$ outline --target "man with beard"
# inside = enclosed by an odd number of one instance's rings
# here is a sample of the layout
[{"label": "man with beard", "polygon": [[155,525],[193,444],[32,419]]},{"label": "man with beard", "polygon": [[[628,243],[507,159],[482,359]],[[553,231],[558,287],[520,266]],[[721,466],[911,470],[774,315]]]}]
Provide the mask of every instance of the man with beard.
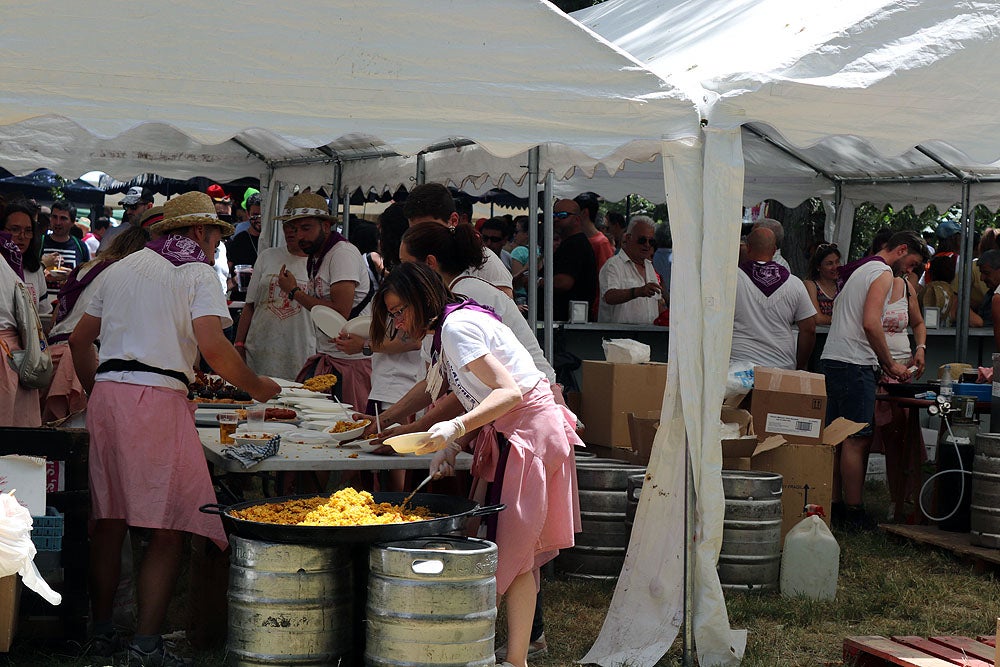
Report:
[{"label": "man with beard", "polygon": [[903,381],[910,377],[910,372],[904,365],[893,360],[886,339],[882,321],[894,275],[907,274],[930,257],[926,244],[915,231],[902,231],[894,234],[878,253],[853,262],[840,269],[843,285],[835,301],[830,328],[822,356],[828,400],[827,423],[841,416],[867,426],[838,446],[839,463],[835,469],[833,510],[837,512],[837,521],[848,527],[863,528],[872,525],[863,507],[863,488],[866,471],[865,466],[872,441],[877,369],[891,378]]},{"label": "man with beard", "polygon": [[[248,217],[249,226],[245,231],[238,233],[226,243],[227,258],[230,269],[230,275],[235,277],[238,282],[240,277],[236,275],[235,267],[241,265],[255,266],[258,256],[259,240],[262,229],[261,204],[260,194],[254,194],[248,200]],[[232,301],[245,301],[246,292],[234,288],[231,297]]]},{"label": "man with beard", "polygon": [[130,225],[138,225],[143,214],[154,205],[154,195],[151,189],[135,186],[129,189],[119,204],[123,209],[122,223],[115,227],[110,227],[101,238],[98,253],[107,249],[114,237],[129,228]]},{"label": "man with beard", "polygon": [[[359,250],[331,227],[335,219],[328,211],[326,199],[319,195],[307,192],[290,197],[281,216],[277,217],[287,234],[308,255],[307,264],[308,287],[304,290],[299,287],[295,276],[284,265],[279,272],[278,285],[288,298],[308,310],[321,306],[333,309],[348,321],[367,311],[374,292],[366,263]],[[366,405],[371,386],[371,358],[364,353],[350,354],[339,350],[331,337],[317,330],[317,354],[309,358],[296,379],[300,382],[316,375],[335,373],[340,380],[335,387],[343,401],[361,409]]]}]

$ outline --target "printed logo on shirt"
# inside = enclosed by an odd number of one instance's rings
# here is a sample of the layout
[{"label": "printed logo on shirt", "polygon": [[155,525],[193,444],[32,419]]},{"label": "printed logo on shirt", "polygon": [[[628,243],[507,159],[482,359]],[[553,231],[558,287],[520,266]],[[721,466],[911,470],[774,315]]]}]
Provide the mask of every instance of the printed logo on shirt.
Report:
[{"label": "printed logo on shirt", "polygon": [[[278,285],[277,274],[270,274],[268,277],[268,282],[266,302],[266,308],[270,312],[279,320],[283,320],[296,316],[301,310],[301,306],[293,300],[289,299],[286,293],[282,292]],[[296,283],[301,289],[307,286],[303,283]]]}]

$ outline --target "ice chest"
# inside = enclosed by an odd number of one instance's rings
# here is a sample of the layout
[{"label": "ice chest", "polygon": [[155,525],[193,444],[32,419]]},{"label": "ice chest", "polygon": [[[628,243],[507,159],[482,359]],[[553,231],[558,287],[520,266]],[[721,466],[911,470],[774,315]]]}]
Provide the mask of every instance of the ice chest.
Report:
[{"label": "ice chest", "polygon": [[585,436],[586,443],[631,449],[631,439],[627,413],[643,414],[661,411],[666,382],[668,364],[662,363],[623,364],[610,362],[585,360],[582,364],[582,396],[580,418],[586,427]]},{"label": "ice chest", "polygon": [[807,444],[821,444],[823,439],[827,400],[824,376],[820,374],[763,367],[754,367],[754,386],[751,398],[751,409],[755,431],[758,437],[781,435],[791,442]]}]

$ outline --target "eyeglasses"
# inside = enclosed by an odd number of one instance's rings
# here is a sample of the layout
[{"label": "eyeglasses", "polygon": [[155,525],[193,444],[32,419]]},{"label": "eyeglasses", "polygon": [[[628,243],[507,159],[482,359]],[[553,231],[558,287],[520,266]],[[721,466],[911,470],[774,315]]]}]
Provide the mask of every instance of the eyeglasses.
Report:
[{"label": "eyeglasses", "polygon": [[254,216],[249,216],[248,218],[248,222],[255,223],[261,222],[263,216],[257,215]]},{"label": "eyeglasses", "polygon": [[17,236],[28,237],[33,237],[33,231],[31,227],[6,227],[5,230],[13,237]]},{"label": "eyeglasses", "polygon": [[635,239],[638,244],[642,246],[647,246],[652,245],[654,241],[654,237],[650,237],[640,236]]},{"label": "eyeglasses", "polygon": [[398,310],[394,311],[389,311],[388,314],[394,323],[399,321],[402,317],[408,307],[405,303]]},{"label": "eyeglasses", "polygon": [[502,236],[482,235],[483,242],[490,243],[495,243],[502,242],[503,240]]},{"label": "eyeglasses", "polygon": [[830,249],[837,250],[838,248],[837,243],[824,243],[817,246],[817,252],[825,251]]},{"label": "eyeglasses", "polygon": [[572,216],[578,215],[577,213],[566,211],[562,211],[558,212],[553,212],[553,220],[563,220]]},{"label": "eyeglasses", "polygon": [[143,205],[140,203],[136,203],[134,204],[127,204],[123,205],[123,209],[126,210],[134,210],[139,208]]}]

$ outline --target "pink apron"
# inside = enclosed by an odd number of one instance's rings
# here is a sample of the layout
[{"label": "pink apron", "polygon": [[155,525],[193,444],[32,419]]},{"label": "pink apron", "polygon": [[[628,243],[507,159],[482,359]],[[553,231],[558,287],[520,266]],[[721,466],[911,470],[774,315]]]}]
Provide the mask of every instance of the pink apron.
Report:
[{"label": "pink apron", "polygon": [[[47,391],[42,394],[42,419],[46,422],[60,419],[74,413],[81,411],[87,407],[87,398],[82,386],[76,375],[71,351],[68,344],[60,343],[49,347],[55,370],[52,382]],[[95,360],[97,356],[96,348],[91,347]]]},{"label": "pink apron", "polygon": [[207,537],[223,550],[229,545],[220,518],[199,512],[199,506],[216,501],[202,446],[193,419],[194,405],[188,402],[185,392],[159,387],[102,381],[96,383],[89,402],[87,428],[90,433],[89,473],[92,503],[92,519],[123,519],[130,526],[183,531]]}]

